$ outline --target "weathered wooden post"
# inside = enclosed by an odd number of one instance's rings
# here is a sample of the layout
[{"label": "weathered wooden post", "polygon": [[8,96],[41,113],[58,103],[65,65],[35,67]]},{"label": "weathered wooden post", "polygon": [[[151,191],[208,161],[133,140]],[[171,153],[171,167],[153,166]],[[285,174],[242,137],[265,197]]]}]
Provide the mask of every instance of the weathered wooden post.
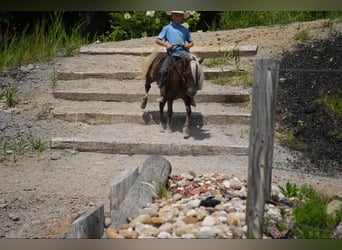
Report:
[{"label": "weathered wooden post", "polygon": [[272,172],[273,150],[276,100],[278,84],[279,63],[270,59],[260,59],[255,62],[253,81],[252,108],[252,112],[250,134],[249,157],[248,176],[247,201],[246,213],[247,233],[247,238],[262,238],[263,234],[264,212],[265,201],[270,199],[271,192]]}]

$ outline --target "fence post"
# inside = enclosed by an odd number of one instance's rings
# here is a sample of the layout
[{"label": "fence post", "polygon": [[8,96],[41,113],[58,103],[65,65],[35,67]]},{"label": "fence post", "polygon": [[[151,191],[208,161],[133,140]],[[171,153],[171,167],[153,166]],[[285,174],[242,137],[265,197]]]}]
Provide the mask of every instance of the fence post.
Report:
[{"label": "fence post", "polygon": [[260,59],[255,62],[253,81],[252,108],[252,114],[251,119],[249,153],[248,178],[247,197],[246,212],[247,234],[247,238],[262,238],[263,234],[264,212],[265,201],[270,199],[271,192],[272,172],[273,151],[275,114],[277,90],[278,86],[279,62],[269,59]]}]

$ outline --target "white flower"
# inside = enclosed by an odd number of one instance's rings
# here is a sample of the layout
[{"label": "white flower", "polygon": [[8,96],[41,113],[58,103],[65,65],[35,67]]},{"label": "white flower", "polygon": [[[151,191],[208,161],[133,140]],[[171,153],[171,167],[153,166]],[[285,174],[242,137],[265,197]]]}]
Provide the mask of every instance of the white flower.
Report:
[{"label": "white flower", "polygon": [[182,23],[182,24],[185,28],[189,29],[189,24],[186,22]]},{"label": "white flower", "polygon": [[155,13],[155,11],[147,11],[146,14],[146,16],[150,17],[154,17]]},{"label": "white flower", "polygon": [[196,11],[186,11],[192,16],[196,14]]},{"label": "white flower", "polygon": [[130,19],[131,17],[132,16],[128,13],[125,13],[124,16],[125,19]]}]

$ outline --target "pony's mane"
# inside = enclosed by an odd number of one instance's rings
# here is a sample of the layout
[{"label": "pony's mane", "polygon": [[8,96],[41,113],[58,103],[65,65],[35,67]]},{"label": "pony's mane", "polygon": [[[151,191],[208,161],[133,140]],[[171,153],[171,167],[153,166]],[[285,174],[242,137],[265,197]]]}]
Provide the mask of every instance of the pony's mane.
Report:
[{"label": "pony's mane", "polygon": [[200,67],[199,59],[193,54],[191,54],[189,55],[190,59],[190,63],[192,75],[194,80],[198,85],[198,90],[201,90],[202,88],[204,76],[203,70],[201,66]]}]

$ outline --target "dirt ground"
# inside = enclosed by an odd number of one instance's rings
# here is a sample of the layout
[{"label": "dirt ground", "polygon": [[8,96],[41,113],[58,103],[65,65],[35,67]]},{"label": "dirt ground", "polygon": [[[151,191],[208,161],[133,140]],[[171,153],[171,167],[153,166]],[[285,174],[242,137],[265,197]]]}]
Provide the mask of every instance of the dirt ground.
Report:
[{"label": "dirt ground", "polygon": [[[51,78],[54,68],[62,59],[56,58],[50,62],[23,66],[19,69],[11,70],[3,73],[0,81],[1,91],[9,84],[18,86],[17,102],[14,108],[8,108],[5,103],[4,98],[0,101],[0,204],[0,238],[63,238],[70,228],[70,223],[76,218],[93,207],[105,202],[108,195],[110,182],[121,172],[130,166],[135,165],[141,166],[146,157],[142,155],[133,155],[128,163],[125,157],[91,153],[81,153],[70,150],[65,151],[51,150],[49,146],[49,138],[56,135],[63,136],[73,135],[85,124],[72,124],[54,119],[49,111],[59,102],[52,97]],[[279,60],[283,58],[285,51],[292,52],[299,41],[294,38],[298,31],[308,29],[311,39],[319,39],[326,38],[332,30],[327,20],[305,23],[296,23],[284,26],[261,27],[230,31],[200,32],[191,34],[197,46],[244,44],[255,44],[259,46],[257,56],[249,58],[242,58],[242,66],[251,67],[255,58],[271,58]],[[298,172],[294,171],[278,171],[273,178],[281,184],[290,179],[301,183],[305,182],[318,186],[331,195],[341,196],[341,159],[337,159],[332,176],[327,169],[318,168],[313,172],[306,168],[300,168]],[[115,46],[138,47],[150,46],[153,38],[145,38],[115,43]],[[39,138],[44,142],[45,150],[39,153],[31,148],[30,141]],[[9,145],[17,144],[21,138],[25,141],[23,153],[17,152]],[[342,23],[334,23],[333,30],[341,32]],[[211,170],[216,169],[214,165],[209,168],[204,167],[197,171]],[[336,144],[336,150],[341,151],[340,144]],[[90,158],[94,165],[86,164]],[[174,156],[173,161],[178,162],[178,158]],[[181,167],[176,167],[176,171],[181,171]],[[286,106],[282,106],[282,111],[286,110]],[[5,142],[9,144],[5,151]],[[189,156],[189,162],[195,159]],[[113,161],[112,165],[105,164]]]}]

